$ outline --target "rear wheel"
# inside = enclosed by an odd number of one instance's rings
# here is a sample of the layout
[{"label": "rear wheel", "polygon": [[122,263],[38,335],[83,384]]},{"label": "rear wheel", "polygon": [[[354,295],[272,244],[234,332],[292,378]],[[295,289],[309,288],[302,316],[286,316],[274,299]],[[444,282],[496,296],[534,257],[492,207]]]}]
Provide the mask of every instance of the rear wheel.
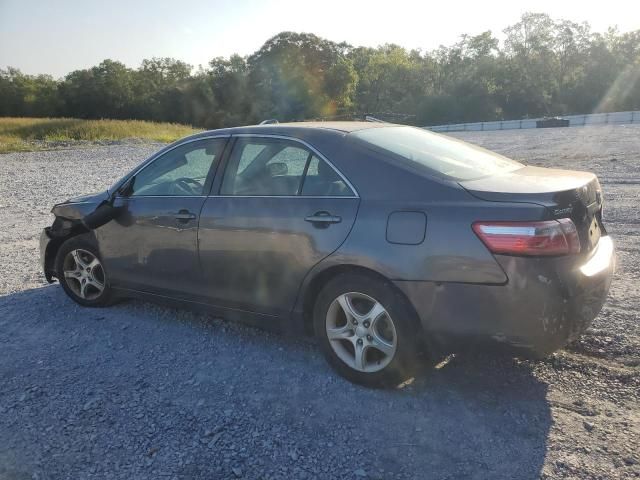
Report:
[{"label": "rear wheel", "polygon": [[97,307],[109,305],[112,301],[111,289],[108,284],[107,277],[96,247],[92,241],[84,236],[77,236],[65,241],[58,251],[56,258],[56,272],[61,285],[68,296],[78,303],[84,306]]},{"label": "rear wheel", "polygon": [[415,314],[404,298],[387,282],[359,274],[343,274],[331,280],[321,291],[317,298],[314,310],[314,330],[329,364],[340,374],[352,382],[370,386],[389,386],[401,383],[413,375],[417,362],[417,335],[418,325]]}]

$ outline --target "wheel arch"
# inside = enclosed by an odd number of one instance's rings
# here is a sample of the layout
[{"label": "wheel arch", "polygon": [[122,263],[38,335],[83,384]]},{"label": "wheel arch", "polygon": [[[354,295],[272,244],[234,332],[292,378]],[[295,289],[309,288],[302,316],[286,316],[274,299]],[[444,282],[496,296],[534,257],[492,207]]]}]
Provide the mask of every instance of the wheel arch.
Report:
[{"label": "wheel arch", "polygon": [[404,292],[399,288],[388,278],[384,275],[370,268],[359,265],[349,264],[340,264],[330,266],[316,273],[308,282],[303,292],[301,302],[301,320],[304,333],[313,337],[313,311],[316,299],[321,290],[327,283],[341,274],[350,273],[355,273],[370,277],[388,284],[414,314],[414,318],[417,320],[416,327],[422,332],[423,328],[414,306]]},{"label": "wheel arch", "polygon": [[[46,247],[45,254],[44,265],[45,275],[48,281],[57,276],[55,269],[55,261],[59,250],[63,243],[71,238],[83,235],[88,239],[95,243],[95,237],[92,231],[88,229],[80,222],[62,217],[56,217],[54,224],[50,229],[48,234],[51,239]],[[65,222],[71,222],[70,226],[65,225]]]}]

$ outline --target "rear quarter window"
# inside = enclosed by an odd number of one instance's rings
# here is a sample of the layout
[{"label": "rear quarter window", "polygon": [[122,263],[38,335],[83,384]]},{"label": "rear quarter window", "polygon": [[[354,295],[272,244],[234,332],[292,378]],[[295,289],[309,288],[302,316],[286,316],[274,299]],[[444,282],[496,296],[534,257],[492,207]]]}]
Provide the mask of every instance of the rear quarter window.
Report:
[{"label": "rear quarter window", "polygon": [[436,134],[419,128],[399,126],[380,127],[356,131],[351,134],[367,143],[401,157],[407,161],[426,168],[433,174],[447,179],[459,181],[471,180],[487,176],[516,170],[523,167],[523,165],[498,154],[459,140]]}]

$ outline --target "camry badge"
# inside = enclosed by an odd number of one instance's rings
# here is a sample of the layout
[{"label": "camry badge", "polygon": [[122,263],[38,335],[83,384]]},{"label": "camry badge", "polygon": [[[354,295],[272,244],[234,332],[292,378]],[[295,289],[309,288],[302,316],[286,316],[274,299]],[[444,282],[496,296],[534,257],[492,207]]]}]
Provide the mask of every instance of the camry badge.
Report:
[{"label": "camry badge", "polygon": [[571,214],[573,210],[573,207],[568,207],[566,208],[558,208],[553,210],[553,212],[554,216],[558,216]]}]

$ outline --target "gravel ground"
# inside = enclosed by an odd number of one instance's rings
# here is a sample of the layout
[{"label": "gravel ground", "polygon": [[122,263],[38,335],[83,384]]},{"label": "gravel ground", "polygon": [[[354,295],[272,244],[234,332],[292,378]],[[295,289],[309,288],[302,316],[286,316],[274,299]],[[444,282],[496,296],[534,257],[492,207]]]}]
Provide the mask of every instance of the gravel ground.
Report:
[{"label": "gravel ground", "polygon": [[598,173],[605,192],[605,224],[618,245],[619,266],[609,300],[592,327],[579,342],[545,360],[536,362],[484,355],[457,354],[439,368],[426,370],[403,389],[380,391],[353,386],[330,371],[311,339],[279,336],[197,314],[134,301],[99,310],[81,308],[68,299],[57,285],[46,286],[38,265],[37,239],[41,228],[51,222],[50,206],[70,196],[102,189],[159,147],[149,144],[94,146],[63,150],[0,155],[0,355],[0,479],[161,478],[284,478],[640,478],[640,222],[637,211],[640,192],[640,127],[607,127],[469,133],[456,135],[531,164],[590,170]]}]

